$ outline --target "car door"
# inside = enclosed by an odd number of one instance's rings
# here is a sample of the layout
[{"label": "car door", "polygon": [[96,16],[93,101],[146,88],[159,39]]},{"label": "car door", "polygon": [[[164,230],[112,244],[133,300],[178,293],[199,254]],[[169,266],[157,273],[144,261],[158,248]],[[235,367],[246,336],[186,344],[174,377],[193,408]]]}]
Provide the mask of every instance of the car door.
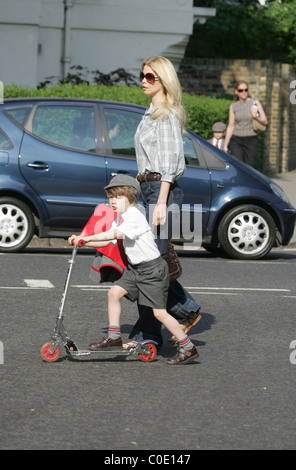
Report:
[{"label": "car door", "polygon": [[197,138],[189,132],[183,136],[184,148],[184,152],[186,167],[184,174],[178,181],[179,185],[182,189],[184,194],[182,212],[182,235],[185,241],[189,241],[195,244],[201,244],[203,235],[206,233],[211,205],[211,185],[210,174],[204,158],[203,148]]},{"label": "car door", "polygon": [[48,214],[48,220],[43,224],[55,230],[62,231],[66,227],[76,229],[81,229],[92,214],[95,206],[101,202],[105,202],[106,169],[104,156],[100,155],[99,151],[101,135],[97,117],[97,105],[88,104],[55,102],[51,103],[46,102],[36,105],[27,123],[21,147],[19,163],[21,171],[25,179],[38,194],[46,207]]}]

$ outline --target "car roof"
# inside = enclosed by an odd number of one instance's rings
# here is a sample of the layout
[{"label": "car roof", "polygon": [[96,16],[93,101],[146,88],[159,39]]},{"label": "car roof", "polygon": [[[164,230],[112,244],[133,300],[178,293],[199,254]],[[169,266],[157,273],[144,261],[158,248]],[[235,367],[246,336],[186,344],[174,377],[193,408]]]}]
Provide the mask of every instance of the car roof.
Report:
[{"label": "car roof", "polygon": [[145,107],[137,104],[118,101],[107,100],[97,99],[77,98],[65,97],[19,97],[17,98],[5,98],[3,104],[8,103],[15,103],[46,102],[46,101],[50,102],[59,101],[66,102],[89,103],[113,105],[127,106],[131,106],[140,110],[145,110]]}]

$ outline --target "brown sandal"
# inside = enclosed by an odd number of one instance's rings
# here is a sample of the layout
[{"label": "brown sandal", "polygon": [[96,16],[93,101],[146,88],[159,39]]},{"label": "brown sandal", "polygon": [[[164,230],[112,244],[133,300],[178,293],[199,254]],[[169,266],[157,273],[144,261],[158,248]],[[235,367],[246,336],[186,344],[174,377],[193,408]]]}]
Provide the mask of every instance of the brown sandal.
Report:
[{"label": "brown sandal", "polygon": [[[190,329],[200,321],[201,317],[201,315],[196,315],[196,313],[194,312],[190,312],[186,318],[182,321],[181,320],[180,325],[185,334],[187,334]],[[169,338],[168,342],[174,345],[178,342],[177,338],[175,336],[171,336],[173,337]]]}]

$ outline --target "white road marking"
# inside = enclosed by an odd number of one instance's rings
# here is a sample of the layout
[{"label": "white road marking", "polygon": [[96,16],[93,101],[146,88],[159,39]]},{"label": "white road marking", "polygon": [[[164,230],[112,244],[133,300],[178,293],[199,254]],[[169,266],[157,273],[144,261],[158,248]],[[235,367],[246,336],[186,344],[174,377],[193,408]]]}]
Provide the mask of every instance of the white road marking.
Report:
[{"label": "white road marking", "polygon": [[24,281],[30,289],[31,288],[54,288],[54,286],[49,280],[31,279],[24,279]]},{"label": "white road marking", "polygon": [[289,289],[279,289],[259,288],[250,288],[230,287],[200,287],[202,286],[190,287],[186,286],[185,288],[189,290],[199,289],[202,290],[229,290],[229,291],[233,290],[238,291],[236,290],[247,291],[254,291],[273,292],[291,292],[291,290]]},{"label": "white road marking", "polygon": [[[246,292],[244,291],[253,292],[260,292],[289,293],[292,291],[289,289],[281,289],[259,288],[251,288],[229,287],[213,287],[191,286],[184,287],[192,294],[215,295],[243,295],[237,291]],[[101,285],[94,286],[90,285],[73,285],[70,287],[79,288],[83,290],[94,291],[108,291],[111,286]]]},{"label": "white road marking", "polygon": [[[291,289],[281,289],[259,288],[231,287],[224,287],[190,286],[186,286],[186,288],[191,294],[208,295],[230,295],[234,296],[242,295],[243,292],[259,292],[266,293],[264,292],[290,294],[292,295],[289,297],[293,297]],[[56,287],[48,280],[34,279],[23,279],[27,286],[26,287],[8,286],[0,286],[0,289],[19,290],[42,289],[51,289]],[[104,292],[109,290],[113,285],[71,285],[72,288],[76,288],[87,291],[91,291]]]}]

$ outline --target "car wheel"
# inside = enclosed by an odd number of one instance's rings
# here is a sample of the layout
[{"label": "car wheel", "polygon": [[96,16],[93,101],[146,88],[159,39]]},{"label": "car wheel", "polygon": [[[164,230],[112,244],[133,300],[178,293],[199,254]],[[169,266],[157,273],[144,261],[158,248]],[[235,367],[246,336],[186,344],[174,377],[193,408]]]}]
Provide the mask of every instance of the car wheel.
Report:
[{"label": "car wheel", "polygon": [[251,205],[241,205],[231,210],[225,214],[220,223],[218,230],[218,236],[219,242],[222,248],[231,258],[242,259],[258,259],[264,257],[271,250],[274,245],[276,233],[276,229],[274,221],[270,214],[259,206]]},{"label": "car wheel", "polygon": [[0,252],[16,252],[20,251],[29,243],[33,236],[35,231],[35,225],[33,215],[31,211],[27,205],[21,201],[14,198],[6,197],[2,197],[0,200]]}]

